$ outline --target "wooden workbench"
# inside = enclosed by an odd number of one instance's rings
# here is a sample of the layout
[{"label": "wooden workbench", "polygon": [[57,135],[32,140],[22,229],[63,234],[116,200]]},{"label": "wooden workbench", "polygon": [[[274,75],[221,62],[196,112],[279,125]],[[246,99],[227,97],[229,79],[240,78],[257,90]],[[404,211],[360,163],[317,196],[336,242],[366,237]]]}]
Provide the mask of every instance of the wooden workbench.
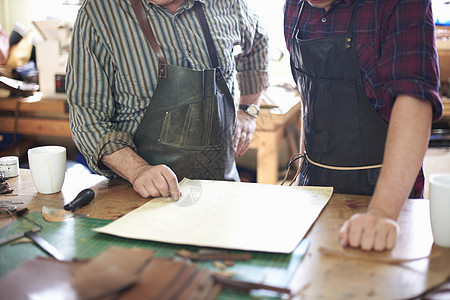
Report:
[{"label": "wooden workbench", "polygon": [[[256,129],[253,135],[249,149],[256,149],[256,183],[276,184],[279,179],[279,167],[280,145],[281,141],[287,137],[287,125],[294,124],[297,129],[300,128],[301,106],[300,98],[296,92],[290,92],[278,87],[271,87],[267,93],[263,95],[263,101],[265,96],[268,98],[266,103],[279,105],[273,109],[266,109],[262,108],[260,113],[256,121]],[[298,150],[299,146],[298,139],[296,139],[294,147]]]},{"label": "wooden workbench", "polygon": [[[428,213],[429,209],[428,200],[408,200],[399,217],[400,235],[393,250],[380,253],[366,252],[355,249],[343,249],[338,242],[338,231],[343,222],[354,213],[364,211],[367,207],[369,198],[364,196],[334,194],[306,237],[311,243],[309,250],[297,269],[296,273],[290,284],[292,290],[297,293],[297,299],[408,299],[417,297],[432,288],[450,279],[450,248],[443,248],[433,244]],[[19,199],[25,202],[24,206],[28,207],[31,211],[40,211],[43,205],[59,208],[70,201],[82,189],[92,187],[96,194],[94,202],[78,210],[77,213],[88,213],[91,218],[116,219],[147,202],[149,200],[140,197],[129,184],[121,180],[110,181],[98,175],[68,174],[61,193],[46,195],[37,193],[32,183],[29,170],[20,169],[20,176],[9,180],[17,196],[0,196],[0,200],[9,199]],[[433,257],[407,263],[391,264],[373,261],[374,259],[415,258],[429,255]],[[318,252],[319,247],[335,250],[353,257],[349,258],[324,255]],[[0,227],[12,221],[3,219]],[[359,257],[368,260],[359,260],[354,257]]]}]

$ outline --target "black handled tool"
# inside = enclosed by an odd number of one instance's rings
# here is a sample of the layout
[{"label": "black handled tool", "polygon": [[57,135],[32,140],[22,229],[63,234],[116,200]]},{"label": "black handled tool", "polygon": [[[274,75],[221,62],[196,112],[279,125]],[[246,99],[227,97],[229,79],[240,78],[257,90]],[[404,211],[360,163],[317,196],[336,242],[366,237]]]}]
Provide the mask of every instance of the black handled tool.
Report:
[{"label": "black handled tool", "polygon": [[78,209],[85,205],[86,205],[92,201],[95,195],[94,191],[91,189],[84,189],[76,196],[74,200],[64,206],[64,210],[73,212]]}]

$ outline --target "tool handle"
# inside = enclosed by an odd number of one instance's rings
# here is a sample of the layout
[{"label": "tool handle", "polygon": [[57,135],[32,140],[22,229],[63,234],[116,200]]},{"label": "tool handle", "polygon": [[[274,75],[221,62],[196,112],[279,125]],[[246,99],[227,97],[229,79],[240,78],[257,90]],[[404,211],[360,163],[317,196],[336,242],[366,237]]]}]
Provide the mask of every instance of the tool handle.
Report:
[{"label": "tool handle", "polygon": [[84,189],[76,196],[74,200],[64,206],[64,210],[70,211],[73,212],[79,208],[80,208],[85,205],[86,205],[92,201],[95,195],[94,191],[91,189]]}]

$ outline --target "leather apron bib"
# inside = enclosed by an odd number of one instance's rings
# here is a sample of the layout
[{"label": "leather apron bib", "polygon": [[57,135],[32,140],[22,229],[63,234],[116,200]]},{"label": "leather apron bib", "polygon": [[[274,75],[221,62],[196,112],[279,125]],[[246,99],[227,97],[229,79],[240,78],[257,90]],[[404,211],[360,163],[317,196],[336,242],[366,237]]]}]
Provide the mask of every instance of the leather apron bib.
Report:
[{"label": "leather apron bib", "polygon": [[327,186],[333,186],[336,193],[372,195],[378,178],[383,157],[387,130],[387,124],[378,114],[371,104],[365,92],[361,77],[356,48],[356,39],[353,33],[357,0],[345,35],[318,39],[302,40],[298,38],[298,25],[305,2],[303,2],[298,18],[296,28],[291,39],[290,50],[292,72],[300,93],[303,104],[303,121],[306,155],[300,174],[300,185]]},{"label": "leather apron bib", "polygon": [[151,165],[165,164],[172,169],[180,180],[185,177],[191,179],[231,180],[239,181],[239,177],[234,160],[233,138],[236,116],[234,101],[220,70],[217,57],[201,3],[195,2],[195,10],[200,21],[208,46],[210,58],[213,63],[214,69],[199,71],[167,64],[156,41],[140,0],[133,1],[133,5],[141,26],[149,43],[158,56],[159,64],[159,78],[155,92],[140,124],[134,136],[134,142],[137,148],[137,153]]}]

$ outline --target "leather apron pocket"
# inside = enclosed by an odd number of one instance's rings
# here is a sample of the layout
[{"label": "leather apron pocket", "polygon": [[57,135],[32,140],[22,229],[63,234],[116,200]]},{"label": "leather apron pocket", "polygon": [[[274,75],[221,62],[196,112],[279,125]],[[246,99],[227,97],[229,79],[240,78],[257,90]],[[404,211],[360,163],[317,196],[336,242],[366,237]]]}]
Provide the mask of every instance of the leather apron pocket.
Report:
[{"label": "leather apron pocket", "polygon": [[216,83],[214,70],[196,71],[179,67],[168,65],[168,79],[160,79],[150,104],[134,136],[137,153],[151,165],[164,164],[168,166],[173,170],[180,180],[184,177],[192,179],[239,180],[234,162],[234,154],[232,138],[234,128],[235,110],[233,101],[226,98]]},{"label": "leather apron pocket", "polygon": [[203,150],[207,148],[211,149],[223,147],[224,141],[224,137],[217,134],[218,130],[215,120],[220,120],[223,113],[222,103],[215,97],[199,102],[193,103],[173,108],[165,113],[159,138],[159,143],[173,147],[182,149]]},{"label": "leather apron pocket", "polygon": [[[360,165],[362,162],[358,159],[360,152],[360,141],[359,136],[361,132],[360,123],[358,118],[361,114],[357,97],[357,91],[356,82],[351,80],[329,80],[317,78],[313,78],[295,69],[298,86],[301,90],[303,106],[304,114],[303,122],[305,130],[305,144],[309,156],[313,159],[325,164],[347,166]],[[334,151],[351,154],[344,157],[342,156],[334,157],[328,154]],[[345,99],[345,101],[339,101],[339,99]],[[335,96],[340,94],[340,98]]]}]

